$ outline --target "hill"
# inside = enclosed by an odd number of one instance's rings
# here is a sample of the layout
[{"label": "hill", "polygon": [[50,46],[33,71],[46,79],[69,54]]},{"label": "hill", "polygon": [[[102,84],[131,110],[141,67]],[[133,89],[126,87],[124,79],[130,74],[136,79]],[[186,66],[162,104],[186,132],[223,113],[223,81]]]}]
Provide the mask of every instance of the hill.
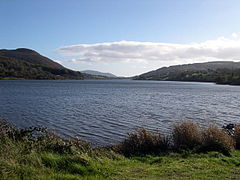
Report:
[{"label": "hill", "polygon": [[30,63],[26,61],[11,58],[0,56],[0,79],[83,79],[83,77],[82,73],[75,71],[70,70],[66,68],[55,68],[47,66],[45,66],[37,64]]},{"label": "hill", "polygon": [[115,74],[101,72],[97,71],[89,70],[85,70],[80,72],[92,75],[103,76],[112,78],[116,78],[118,76],[113,75]]},{"label": "hill", "polygon": [[48,58],[43,56],[36,52],[36,51],[24,48],[19,48],[15,50],[11,50],[1,49],[0,52],[0,56],[16,59],[22,61],[45,66],[58,69],[63,69],[65,68],[61,65]]},{"label": "hill", "polygon": [[215,82],[221,84],[234,84],[239,85],[240,83],[240,62],[224,61],[216,61],[214,62],[198,63],[172,66],[160,68],[156,70],[145,73],[138,76],[133,77],[133,79],[138,80],[152,80],[173,81],[187,81],[210,82]]},{"label": "hill", "polygon": [[108,77],[101,75],[94,75],[78,72],[80,71],[75,71],[68,69],[48,58],[44,56],[33,50],[24,48],[20,48],[15,50],[11,50],[1,49],[0,52],[0,79],[78,79],[76,80],[83,79],[108,79]]}]

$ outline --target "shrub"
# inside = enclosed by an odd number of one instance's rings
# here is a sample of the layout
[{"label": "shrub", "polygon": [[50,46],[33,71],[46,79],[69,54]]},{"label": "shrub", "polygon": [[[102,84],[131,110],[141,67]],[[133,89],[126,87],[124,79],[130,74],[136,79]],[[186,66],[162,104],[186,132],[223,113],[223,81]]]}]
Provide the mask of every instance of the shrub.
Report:
[{"label": "shrub", "polygon": [[202,142],[202,133],[198,126],[195,124],[191,122],[181,122],[183,123],[174,126],[172,134],[173,142],[173,143],[175,150],[190,150],[198,147],[201,146]]},{"label": "shrub", "polygon": [[233,135],[233,139],[234,139],[236,144],[234,145],[236,145],[236,149],[240,149],[240,125],[236,125],[238,126],[235,126],[234,134]]},{"label": "shrub", "polygon": [[36,147],[42,151],[46,151],[51,152],[62,154],[76,154],[85,152],[89,152],[92,150],[91,143],[81,140],[77,138],[65,139],[61,137],[57,134],[53,132],[49,131],[47,131],[44,136],[39,137],[37,143],[35,143]]},{"label": "shrub", "polygon": [[25,151],[30,151],[34,149],[38,151],[45,151],[58,153],[62,154],[66,153],[67,154],[75,154],[81,152],[87,152],[91,150],[92,150],[91,145],[91,144],[85,141],[77,139],[77,138],[66,139],[62,138],[57,134],[53,132],[48,131],[46,128],[36,127],[31,127],[23,129],[19,129],[15,128],[4,120],[0,120],[0,142],[7,141],[11,141],[16,143],[20,143],[25,146]]},{"label": "shrub", "polygon": [[212,126],[211,126],[203,132],[203,144],[201,148],[200,149],[201,152],[215,151],[223,153],[225,155],[230,155],[230,152],[233,147],[234,149],[234,142],[232,137],[228,135],[225,131]]},{"label": "shrub", "polygon": [[44,136],[47,132],[46,128],[38,127],[31,127],[23,129],[18,129],[14,127],[10,124],[8,123],[4,120],[0,120],[0,133],[1,137],[7,137],[13,140],[18,141],[37,141]]},{"label": "shrub", "polygon": [[136,133],[130,133],[128,134],[128,138],[124,140],[122,144],[120,146],[120,152],[124,154],[126,156],[142,155],[149,154],[156,154],[161,152],[165,152],[169,150],[170,144],[170,138],[166,136],[164,136],[160,134],[154,134],[150,132],[145,129],[141,128],[136,131]]}]

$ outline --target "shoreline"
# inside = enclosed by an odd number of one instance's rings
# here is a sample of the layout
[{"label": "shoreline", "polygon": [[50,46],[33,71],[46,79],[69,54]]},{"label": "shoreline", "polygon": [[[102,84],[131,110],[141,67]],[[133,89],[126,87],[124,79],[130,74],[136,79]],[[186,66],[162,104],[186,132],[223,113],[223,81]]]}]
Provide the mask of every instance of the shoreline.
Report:
[{"label": "shoreline", "polygon": [[120,79],[122,78],[110,79],[32,79],[16,78],[7,77],[5,78],[0,78],[0,82],[2,80],[22,80],[26,81],[31,80],[29,81],[33,80],[40,81],[48,80],[51,81],[49,80],[56,81],[54,80],[59,81],[72,81],[70,80],[77,81],[84,81],[88,80],[99,81],[106,81],[110,80],[111,81],[117,80],[121,80],[138,81],[148,81],[165,82],[181,82],[185,83],[183,82],[190,83],[206,83],[220,85],[238,86],[240,86],[240,84],[223,83],[216,82],[210,81],[185,81],[169,80],[152,80],[136,79],[126,78]]},{"label": "shoreline", "polygon": [[[154,134],[144,129],[140,129],[134,133],[130,133],[126,139],[118,145],[99,148],[92,148],[88,142],[73,138],[68,140],[60,138],[57,134],[48,131],[44,128],[33,127],[26,129],[16,129],[6,122],[1,120],[0,127],[0,179],[23,179],[27,178],[34,179],[157,179],[190,179],[215,179],[240,178],[240,151],[236,145],[240,142],[236,137],[240,131],[236,125],[235,137],[231,137],[224,131],[213,127],[209,127],[205,129],[200,129],[196,124],[189,122],[184,122],[174,127],[172,133],[172,140],[167,136],[159,134]],[[235,138],[235,144],[233,148],[231,140]],[[199,137],[205,136],[204,140]]]}]

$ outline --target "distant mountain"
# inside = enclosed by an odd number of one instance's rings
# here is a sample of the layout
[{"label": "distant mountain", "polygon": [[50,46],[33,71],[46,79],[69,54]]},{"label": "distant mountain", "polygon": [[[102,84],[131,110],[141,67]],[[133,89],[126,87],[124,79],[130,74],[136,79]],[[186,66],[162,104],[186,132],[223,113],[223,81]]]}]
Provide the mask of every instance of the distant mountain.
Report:
[{"label": "distant mountain", "polygon": [[216,61],[214,62],[198,63],[172,66],[160,68],[156,70],[145,73],[138,76],[133,77],[133,79],[140,80],[154,80],[177,81],[188,81],[211,82],[215,82],[221,84],[240,84],[240,62],[220,61]]},{"label": "distant mountain", "polygon": [[34,64],[42,65],[45,66],[58,69],[63,69],[65,68],[61,65],[48,58],[43,56],[36,52],[36,51],[24,48],[20,48],[15,50],[11,50],[1,49],[0,52],[0,56],[11,58]]},{"label": "distant mountain", "polygon": [[113,74],[109,73],[105,73],[97,71],[89,70],[84,70],[86,71],[81,71],[82,73],[91,74],[89,75],[103,76],[111,78],[116,78],[118,77]]}]

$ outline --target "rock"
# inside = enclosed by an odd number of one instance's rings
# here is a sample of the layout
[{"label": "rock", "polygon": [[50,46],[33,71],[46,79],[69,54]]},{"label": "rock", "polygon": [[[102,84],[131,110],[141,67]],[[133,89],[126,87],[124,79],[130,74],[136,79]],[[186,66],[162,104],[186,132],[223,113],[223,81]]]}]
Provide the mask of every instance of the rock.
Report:
[{"label": "rock", "polygon": [[236,125],[236,124],[229,123],[231,124],[226,124],[228,125],[221,127],[231,136],[235,135],[234,134],[235,129]]}]

